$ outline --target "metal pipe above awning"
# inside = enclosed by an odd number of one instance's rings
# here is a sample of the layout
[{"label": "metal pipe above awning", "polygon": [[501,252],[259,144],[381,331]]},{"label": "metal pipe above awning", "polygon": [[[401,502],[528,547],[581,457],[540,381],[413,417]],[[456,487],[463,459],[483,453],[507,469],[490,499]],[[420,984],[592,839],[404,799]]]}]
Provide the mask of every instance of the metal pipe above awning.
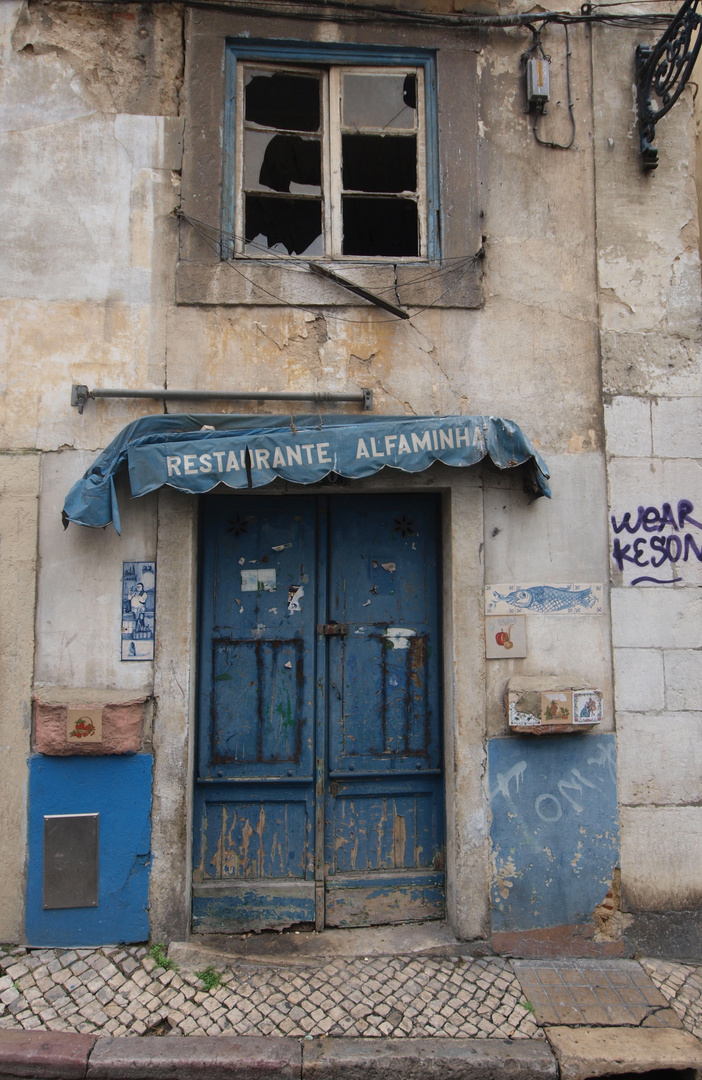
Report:
[{"label": "metal pipe above awning", "polygon": [[216,401],[226,400],[237,401],[313,401],[317,403],[331,402],[344,403],[360,403],[366,411],[373,410],[373,391],[364,387],[355,393],[346,393],[321,391],[245,391],[196,390],[164,388],[146,389],[95,388],[91,390],[85,384],[74,384],[71,389],[71,405],[77,408],[81,416],[88,400],[102,398],[169,400]]},{"label": "metal pipe above awning", "polygon": [[139,497],[166,485],[191,493],[205,493],[221,483],[235,489],[261,488],[277,478],[305,485],[316,483],[332,472],[350,479],[367,477],[386,467],[417,474],[438,461],[454,467],[468,467],[488,457],[500,470],[524,466],[525,486],[534,496],[550,496],[548,467],[516,423],[499,417],[479,416],[300,416],[170,415],[146,416],[125,427],[69,492],[63,510],[64,527],[71,521],[91,527],[103,527],[112,521],[119,533],[121,527],[113,477],[128,463],[132,497]]}]

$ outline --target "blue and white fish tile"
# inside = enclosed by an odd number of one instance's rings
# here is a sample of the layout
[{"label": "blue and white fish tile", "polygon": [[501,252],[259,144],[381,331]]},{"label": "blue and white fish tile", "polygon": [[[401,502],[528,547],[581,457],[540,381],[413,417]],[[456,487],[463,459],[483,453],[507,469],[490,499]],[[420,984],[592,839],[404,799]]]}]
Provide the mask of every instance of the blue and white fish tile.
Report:
[{"label": "blue and white fish tile", "polygon": [[577,583],[555,584],[531,583],[507,583],[485,586],[485,612],[489,615],[525,614],[602,615],[604,611],[604,586],[600,583]]}]

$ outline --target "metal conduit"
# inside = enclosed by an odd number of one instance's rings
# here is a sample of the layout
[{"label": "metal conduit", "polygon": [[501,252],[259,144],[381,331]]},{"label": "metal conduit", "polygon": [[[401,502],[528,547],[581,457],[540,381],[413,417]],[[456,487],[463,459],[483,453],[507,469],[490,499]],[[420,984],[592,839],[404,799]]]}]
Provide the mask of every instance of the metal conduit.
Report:
[{"label": "metal conduit", "polygon": [[285,401],[348,402],[362,404],[364,412],[373,409],[373,399],[372,390],[363,387],[358,393],[308,392],[244,392],[205,390],[144,389],[95,388],[91,390],[85,385],[73,384],[71,395],[71,405],[77,408],[82,415],[85,404],[89,399],[105,398],[120,398],[170,400],[227,400],[260,401],[276,400]]}]

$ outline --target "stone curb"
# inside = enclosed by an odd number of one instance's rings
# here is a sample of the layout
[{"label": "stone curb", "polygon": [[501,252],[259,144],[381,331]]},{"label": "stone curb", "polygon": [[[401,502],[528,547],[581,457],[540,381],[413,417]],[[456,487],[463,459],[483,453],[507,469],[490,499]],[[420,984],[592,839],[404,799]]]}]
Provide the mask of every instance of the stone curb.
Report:
[{"label": "stone curb", "polygon": [[274,1037],[189,1036],[108,1038],[57,1032],[19,1032],[0,1030],[0,1080],[17,1077],[62,1080],[181,1080],[202,1077],[208,1080],[420,1080],[558,1080],[558,1065],[546,1040],[459,1039],[443,1038],[403,1039],[365,1038],[330,1038],[310,1040]]},{"label": "stone curb", "polygon": [[51,1080],[81,1080],[85,1077],[89,1055],[97,1039],[96,1035],[43,1031],[15,1031],[0,1029],[0,1080],[5,1077],[27,1077]]},{"label": "stone curb", "polygon": [[590,1080],[597,1077],[611,1077],[618,1074],[647,1073],[663,1070],[692,1070],[698,1078],[702,1078],[702,1042],[689,1032],[671,1028],[615,1027],[581,1028],[554,1026],[543,1029],[558,1059],[561,1080]]},{"label": "stone curb", "polygon": [[556,1060],[546,1040],[468,1039],[438,1037],[412,1039],[382,1038],[332,1037],[303,1043],[302,1080],[558,1080],[558,1068]]},{"label": "stone curb", "polygon": [[298,1039],[237,1036],[188,1036],[160,1037],[139,1037],[99,1038],[88,1060],[87,1077],[91,1080],[184,1080],[201,1077],[211,1080],[300,1080],[302,1065],[302,1050]]}]

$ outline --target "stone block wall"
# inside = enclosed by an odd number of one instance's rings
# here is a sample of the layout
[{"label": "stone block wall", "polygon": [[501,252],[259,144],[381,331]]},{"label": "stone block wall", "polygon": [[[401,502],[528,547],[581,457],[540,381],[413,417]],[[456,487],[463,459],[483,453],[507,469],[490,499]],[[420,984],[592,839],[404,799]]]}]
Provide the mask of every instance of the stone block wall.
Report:
[{"label": "stone block wall", "polygon": [[[613,663],[618,753],[623,904],[633,912],[698,909],[702,896],[702,865],[698,857],[702,822],[702,598],[702,415],[700,411],[701,351],[699,241],[691,88],[657,128],[660,167],[650,175],[641,171],[636,113],[631,108],[631,80],[624,71],[617,85],[608,66],[594,64],[597,245],[608,483]],[[619,182],[625,171],[630,183]]]}]

